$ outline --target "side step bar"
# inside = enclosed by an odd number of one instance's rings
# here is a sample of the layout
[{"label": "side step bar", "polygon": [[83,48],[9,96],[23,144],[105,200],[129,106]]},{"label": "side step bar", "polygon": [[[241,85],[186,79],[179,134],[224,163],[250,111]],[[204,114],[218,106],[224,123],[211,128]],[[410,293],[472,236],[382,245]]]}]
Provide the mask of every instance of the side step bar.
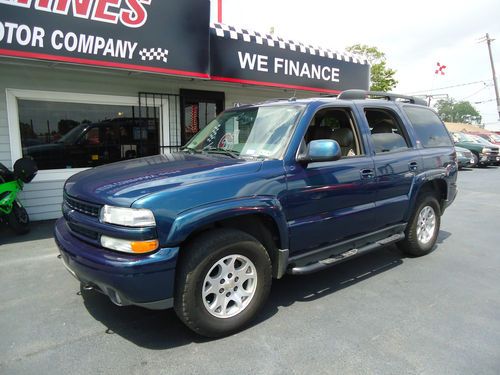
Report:
[{"label": "side step bar", "polygon": [[288,273],[294,275],[304,275],[328,268],[352,257],[360,255],[392,244],[404,239],[405,237],[404,233],[398,233],[391,236],[359,248],[354,248],[333,257],[330,257],[305,266],[295,267],[288,270]]}]

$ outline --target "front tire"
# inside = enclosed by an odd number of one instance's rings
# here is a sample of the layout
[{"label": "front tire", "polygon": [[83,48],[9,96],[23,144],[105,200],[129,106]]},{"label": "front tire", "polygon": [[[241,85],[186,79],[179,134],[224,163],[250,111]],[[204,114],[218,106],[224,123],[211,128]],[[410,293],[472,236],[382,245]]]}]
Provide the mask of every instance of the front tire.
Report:
[{"label": "front tire", "polygon": [[479,167],[479,156],[477,154],[473,153],[472,152],[473,159],[474,161],[472,167]]},{"label": "front tire", "polygon": [[220,337],[239,331],[251,321],[264,304],[270,291],[272,276],[271,262],[267,252],[261,243],[247,233],[232,229],[217,229],[205,233],[198,237],[181,250],[183,254],[178,267],[174,303],[175,310],[179,318],[191,329],[201,335],[209,337]]},{"label": "front tire", "polygon": [[28,214],[26,210],[23,206],[16,202],[14,202],[13,207],[11,212],[8,216],[8,222],[10,227],[16,234],[20,235],[28,233],[30,230],[30,222]]},{"label": "front tire", "polygon": [[405,232],[405,239],[398,243],[398,247],[404,252],[412,256],[422,256],[431,252],[435,245],[440,228],[440,221],[441,213],[439,203],[434,194],[423,192],[417,200],[416,208],[412,215]]}]

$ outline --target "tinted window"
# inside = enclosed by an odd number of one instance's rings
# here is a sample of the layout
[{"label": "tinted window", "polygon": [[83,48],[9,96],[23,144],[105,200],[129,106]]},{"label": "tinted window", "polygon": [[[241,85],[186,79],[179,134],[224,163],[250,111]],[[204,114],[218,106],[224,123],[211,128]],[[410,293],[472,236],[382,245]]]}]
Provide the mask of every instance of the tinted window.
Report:
[{"label": "tinted window", "polygon": [[125,159],[159,154],[159,109],[150,107],[143,108],[128,106],[74,103],[28,100],[18,100],[21,140],[23,148],[23,156],[31,156],[37,163],[39,170],[70,168],[92,167]]},{"label": "tinted window", "polygon": [[409,148],[410,144],[400,122],[392,112],[388,110],[376,108],[365,108],[365,115],[371,131],[371,136],[375,149],[376,154],[401,151]]},{"label": "tinted window", "polygon": [[411,122],[423,147],[430,147],[451,146],[452,144],[449,134],[444,125],[437,115],[429,109],[416,107],[405,106],[404,110]]}]

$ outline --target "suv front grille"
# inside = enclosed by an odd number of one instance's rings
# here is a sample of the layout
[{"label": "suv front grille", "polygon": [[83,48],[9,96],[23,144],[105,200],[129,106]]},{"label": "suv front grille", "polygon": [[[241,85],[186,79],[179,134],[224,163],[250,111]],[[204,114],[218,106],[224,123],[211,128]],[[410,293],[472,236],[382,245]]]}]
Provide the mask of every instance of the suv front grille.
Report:
[{"label": "suv front grille", "polygon": [[65,195],[64,200],[65,204],[70,208],[78,212],[91,216],[98,217],[101,205],[91,203],[87,202]]}]

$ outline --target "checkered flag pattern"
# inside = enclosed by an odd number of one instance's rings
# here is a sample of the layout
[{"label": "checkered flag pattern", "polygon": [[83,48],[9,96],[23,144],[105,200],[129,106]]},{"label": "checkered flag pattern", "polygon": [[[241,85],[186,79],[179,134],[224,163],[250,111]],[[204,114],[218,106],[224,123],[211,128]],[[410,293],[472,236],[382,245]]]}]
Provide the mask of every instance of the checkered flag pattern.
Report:
[{"label": "checkered flag pattern", "polygon": [[168,50],[160,48],[152,48],[148,49],[144,48],[138,52],[140,56],[142,61],[146,61],[146,60],[150,61],[155,60],[162,61],[165,63],[167,63]]},{"label": "checkered flag pattern", "polygon": [[212,23],[211,28],[215,30],[216,35],[219,37],[241,40],[283,49],[287,49],[304,53],[308,53],[312,55],[317,55],[328,58],[361,64],[367,64],[367,61],[347,52],[339,52],[331,49],[327,49],[310,45],[306,45],[296,41],[288,40],[269,34],[262,33],[218,23]]}]

